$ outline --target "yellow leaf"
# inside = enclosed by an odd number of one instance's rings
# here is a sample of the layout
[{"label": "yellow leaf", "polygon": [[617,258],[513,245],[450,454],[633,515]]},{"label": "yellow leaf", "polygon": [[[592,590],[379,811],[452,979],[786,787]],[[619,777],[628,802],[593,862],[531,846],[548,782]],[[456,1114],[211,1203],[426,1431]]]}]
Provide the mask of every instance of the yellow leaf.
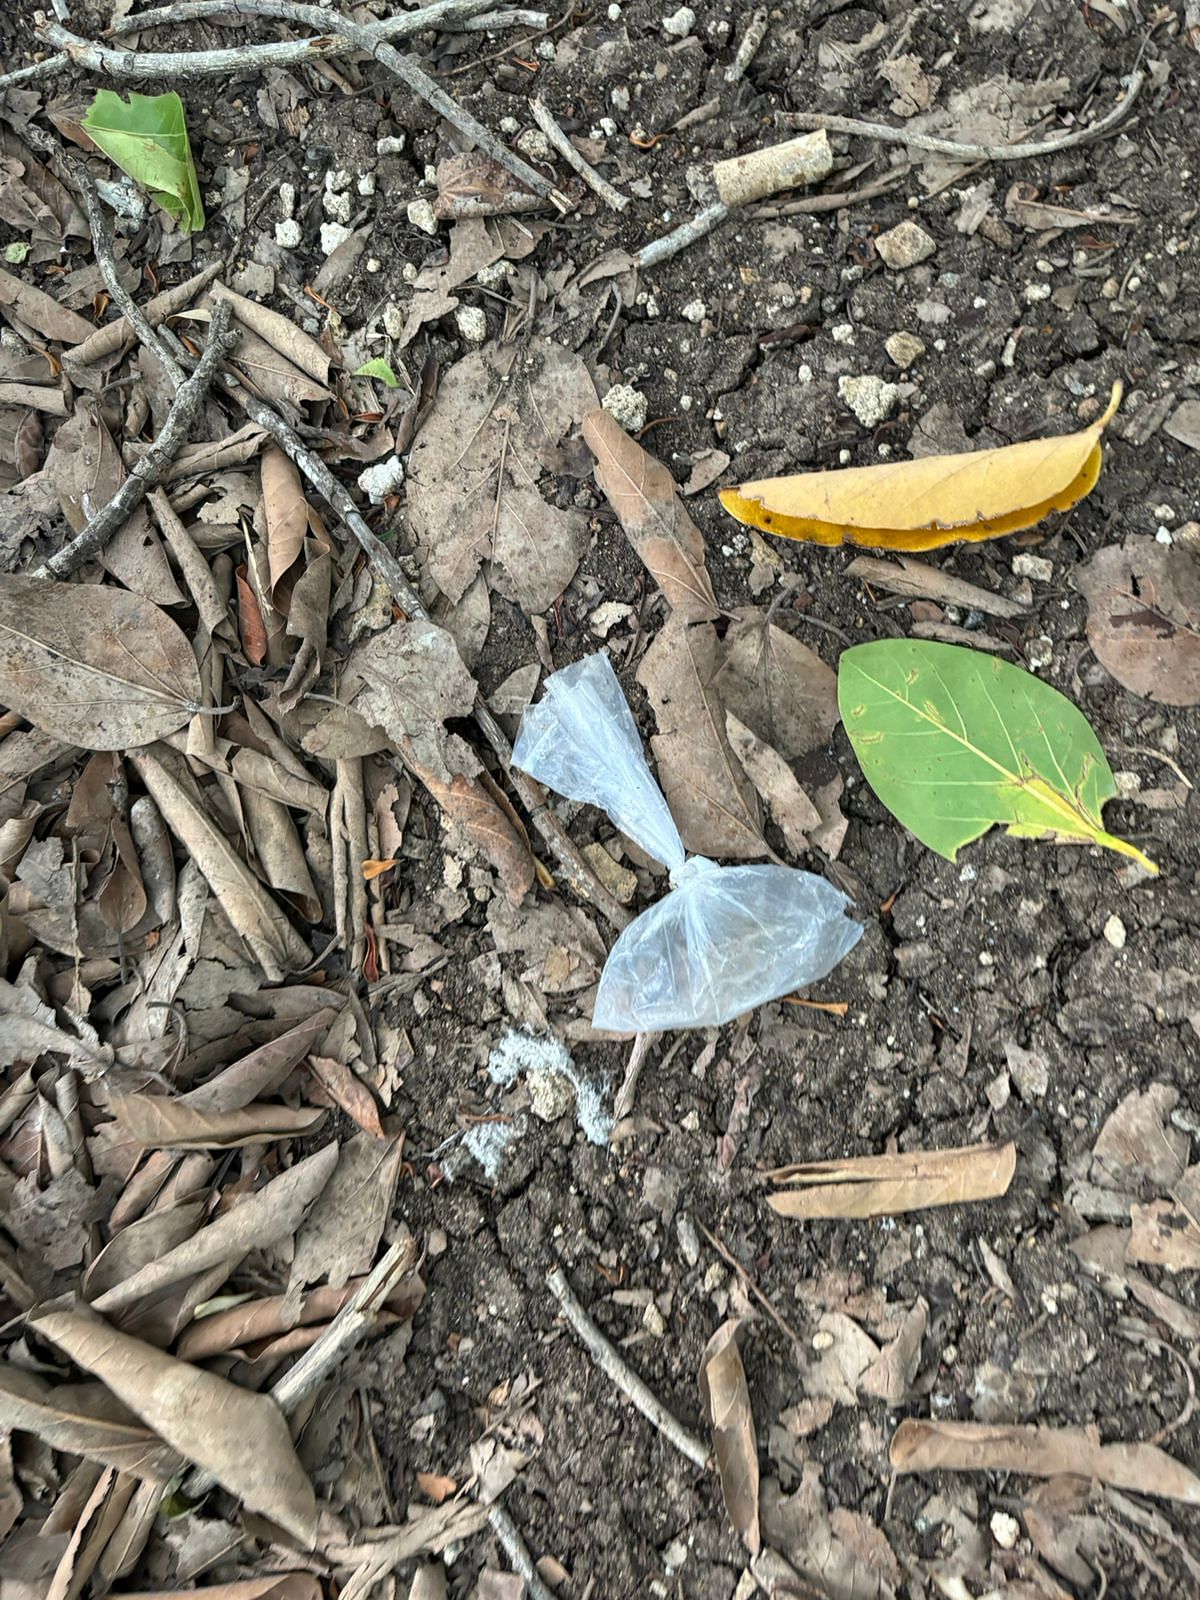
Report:
[{"label": "yellow leaf", "polygon": [[1121,402],[1122,386],[1116,383],[1107,410],[1091,426],[1072,434],[981,451],[754,481],[719,492],[722,504],[737,520],[775,535],[834,547],[847,541],[860,546],[912,552],[931,550],[959,540],[982,541],[1031,527],[1052,511],[1066,511],[1087,495],[1096,483],[1102,463],[1101,433]]}]

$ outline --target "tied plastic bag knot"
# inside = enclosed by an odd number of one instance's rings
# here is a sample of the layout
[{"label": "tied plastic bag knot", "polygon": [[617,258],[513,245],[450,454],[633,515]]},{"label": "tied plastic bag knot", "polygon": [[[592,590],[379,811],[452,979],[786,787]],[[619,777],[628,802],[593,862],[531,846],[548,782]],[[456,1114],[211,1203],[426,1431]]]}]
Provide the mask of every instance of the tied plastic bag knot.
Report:
[{"label": "tied plastic bag knot", "polygon": [[666,802],[651,774],[636,725],[608,656],[601,651],[549,677],[542,700],[525,711],[514,750],[514,763],[546,786],[570,798],[599,806],[632,841],[670,870],[670,892],[629,924],[613,946],[601,975],[592,1020],[595,1028],[625,1033],[715,1026],[825,976],[860,939],[863,927],[846,916],[848,898],[815,874],[775,865],[724,867],[700,855],[688,859]]},{"label": "tied plastic bag knot", "polygon": [[714,860],[697,854],[686,859],[682,865],[670,870],[669,879],[671,890],[677,890],[706,874],[723,870]]}]

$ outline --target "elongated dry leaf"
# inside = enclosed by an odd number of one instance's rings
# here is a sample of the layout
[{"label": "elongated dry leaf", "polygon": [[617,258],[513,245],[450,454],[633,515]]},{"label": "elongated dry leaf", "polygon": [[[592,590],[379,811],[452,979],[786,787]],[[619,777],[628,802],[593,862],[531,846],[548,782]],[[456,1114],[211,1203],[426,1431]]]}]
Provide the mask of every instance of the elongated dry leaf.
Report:
[{"label": "elongated dry leaf", "polygon": [[370,725],[381,728],[397,748],[410,750],[416,761],[447,783],[455,776],[447,761],[445,720],[469,715],[474,705],[475,685],[450,634],[435,624],[415,619],[396,623],[355,650],[347,666],[344,684],[360,684],[351,708]]},{"label": "elongated dry leaf", "polygon": [[214,298],[224,298],[230,302],[235,320],[250,330],[285,357],[288,362],[324,388],[329,381],[330,357],[317,341],[282,314],[227,288],[223,283],[213,283],[211,292]]},{"label": "elongated dry leaf", "polygon": [[0,1366],[0,1429],[13,1429],[33,1435],[61,1453],[77,1455],[165,1483],[182,1465],[179,1455],[139,1421],[103,1387],[97,1384],[49,1384],[35,1375],[7,1364]]},{"label": "elongated dry leaf", "polygon": [[185,1363],[86,1314],[62,1312],[39,1317],[36,1329],[85,1370],[94,1374],[132,1411],[184,1457],[212,1474],[219,1484],[250,1508],[269,1518],[308,1548],[316,1539],[317,1513],[315,1494],[294,1450],[286,1421],[273,1399],[244,1390],[211,1372]]},{"label": "elongated dry leaf", "polygon": [[673,614],[645,655],[637,675],[653,706],[660,731],[651,739],[659,780],[687,851],[713,857],[752,859],[766,854],[756,793],[728,743],[723,702],[715,685],[719,646],[714,629],[707,623],[689,625],[684,618]]},{"label": "elongated dry leaf", "polygon": [[700,1388],[712,1432],[714,1455],[722,1486],[723,1497],[732,1524],[753,1556],[761,1547],[759,1524],[759,1471],[756,1436],[747,1382],[737,1340],[741,1319],[731,1318],[721,1325],[706,1345],[699,1376]]},{"label": "elongated dry leaf", "polygon": [[310,1574],[295,1572],[250,1579],[237,1580],[174,1591],[139,1591],[124,1595],[122,1600],[319,1600],[322,1592],[319,1580]]},{"label": "elongated dry leaf", "polygon": [[180,1097],[180,1104],[208,1112],[234,1111],[280,1088],[301,1060],[318,1045],[338,1013],[332,1006],[318,1011],[225,1068],[210,1080]]},{"label": "elongated dry leaf", "polygon": [[112,1099],[111,1108],[116,1114],[122,1134],[145,1149],[229,1149],[276,1140],[308,1136],[316,1132],[326,1115],[322,1110],[306,1107],[295,1108],[263,1102],[229,1110],[207,1110],[159,1095],[131,1094]]},{"label": "elongated dry leaf", "polygon": [[584,419],[583,436],[596,458],[595,479],[616,513],[630,541],[672,608],[693,621],[713,619],[719,613],[706,567],[703,537],[682,503],[669,470],[628,435],[610,413],[598,407]]},{"label": "elongated dry leaf", "polygon": [[1163,546],[1150,537],[1131,537],[1122,545],[1103,548],[1075,572],[1075,583],[1088,601],[1087,639],[1100,662],[1123,687],[1160,704],[1191,705],[1200,701],[1200,563],[1190,548],[1180,545]]},{"label": "elongated dry leaf", "polygon": [[86,1299],[92,1301],[193,1236],[202,1225],[209,1201],[205,1190],[199,1196],[175,1205],[164,1205],[120,1229],[94,1259],[84,1274],[81,1286]]},{"label": "elongated dry leaf", "polygon": [[50,295],[0,268],[0,307],[8,310],[23,323],[48,339],[71,345],[78,345],[96,332],[94,326],[79,315],[59,305]]},{"label": "elongated dry leaf", "polygon": [[803,1186],[769,1196],[769,1205],[780,1215],[803,1219],[828,1218],[864,1218],[995,1198],[1006,1193],[1016,1170],[1016,1145],[1010,1142],[999,1146],[979,1145],[924,1152],[910,1152],[797,1165],[768,1174],[774,1183],[797,1183]]},{"label": "elongated dry leaf", "polygon": [[478,848],[496,870],[511,902],[518,905],[533,884],[535,869],[530,843],[516,815],[504,800],[502,792],[497,795],[485,782],[486,774],[470,775],[456,772],[449,782],[409,759],[409,764],[442,808],[451,825],[461,828],[469,841]]},{"label": "elongated dry leaf", "polygon": [[1020,668],[964,647],[899,638],[851,647],[839,660],[838,694],[845,728],[865,774],[880,801],[928,847],[954,861],[959,849],[999,822],[1012,836],[1102,845],[1134,860],[1152,874],[1159,870],[1134,845],[1104,830],[1102,807],[1116,792],[1116,782],[1100,742],[1083,714],[1055,688]]},{"label": "elongated dry leaf", "polygon": [[827,546],[846,542],[868,547],[914,552],[935,549],[954,542],[991,539],[1032,526],[1051,512],[1068,510],[1088,494],[1098,479],[1102,461],[1101,434],[1120,404],[1121,385],[1116,384],[1108,409],[1092,425],[1076,433],[988,450],[762,480],[719,491],[723,506],[738,520],[772,534]]},{"label": "elongated dry leaf", "polygon": [[105,1313],[118,1310],[207,1269],[223,1266],[230,1270],[252,1249],[265,1248],[295,1233],[309,1207],[324,1189],[337,1162],[338,1148],[333,1142],[305,1158],[224,1213],[199,1232],[94,1300],[94,1309]]},{"label": "elongated dry leaf", "polygon": [[403,1138],[376,1139],[359,1131],[341,1146],[336,1170],[299,1230],[289,1283],[289,1296],[296,1297],[308,1284],[325,1278],[336,1289],[353,1276],[370,1270],[391,1209],[400,1167]]},{"label": "elongated dry leaf", "polygon": [[739,611],[727,634],[715,682],[725,706],[762,741],[788,762],[827,744],[839,718],[836,675],[816,653],[768,619],[766,612],[751,610]]},{"label": "elongated dry leaf", "polygon": [[0,701],[50,734],[90,750],[113,750],[145,744],[183,726],[197,710],[201,699],[200,675],[192,646],[180,628],[158,608],[142,598],[115,587],[60,583],[0,574]]},{"label": "elongated dry leaf", "polygon": [[782,832],[788,847],[794,855],[801,856],[807,852],[810,835],[821,826],[821,814],[805,792],[781,755],[761,740],[731,712],[726,713],[726,730],[731,748]]},{"label": "elongated dry leaf", "polygon": [[275,981],[307,964],[310,953],[298,935],[173,769],[176,758],[174,752],[162,745],[128,755],[171,831],[175,834],[205,877],[235,931],[243,937],[268,977]]},{"label": "elongated dry leaf", "polygon": [[260,466],[272,599],[283,580],[301,555],[308,526],[308,508],[297,468],[280,448],[272,445],[264,452]]},{"label": "elongated dry leaf", "polygon": [[1068,1476],[1091,1478],[1110,1486],[1200,1507],[1200,1477],[1157,1446],[1146,1443],[1102,1443],[1094,1426],[1057,1428],[1043,1425],[996,1425],[968,1422],[938,1422],[910,1419],[900,1424],[888,1450],[893,1469],[900,1474],[943,1470],[1013,1472],[1041,1478]]}]

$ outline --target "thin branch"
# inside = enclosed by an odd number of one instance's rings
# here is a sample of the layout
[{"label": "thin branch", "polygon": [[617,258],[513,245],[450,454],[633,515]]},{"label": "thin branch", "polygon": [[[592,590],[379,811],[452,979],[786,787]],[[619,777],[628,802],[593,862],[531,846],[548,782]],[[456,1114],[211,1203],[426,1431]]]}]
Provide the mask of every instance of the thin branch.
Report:
[{"label": "thin branch", "polygon": [[529,101],[530,111],[542,132],[567,163],[609,207],[619,212],[627,208],[629,200],[593,169],[571,142],[543,102],[536,97]]},{"label": "thin branch", "polygon": [[[335,42],[363,51],[381,64],[488,156],[499,163],[528,188],[545,197],[563,213],[571,209],[571,201],[446,94],[411,56],[402,56],[372,28],[353,22],[337,12],[288,0],[234,0],[222,13],[227,17],[246,16],[284,20],[314,28],[331,47],[322,54],[333,54]],[[40,36],[70,57],[78,65],[113,76],[158,79],[230,72],[233,68],[227,53],[153,53],[116,49],[86,40],[35,11],[35,27]],[[225,54],[225,61],[214,67],[214,59]]]},{"label": "thin branch", "polygon": [[159,361],[173,393],[178,393],[186,379],[186,373],[125,288],[117,268],[112,237],[100,194],[82,162],[67,159],[66,167],[81,196],[92,237],[95,258],[111,298],[139,340]]},{"label": "thin branch", "polygon": [[687,222],[666,235],[647,244],[636,254],[636,264],[639,269],[647,269],[669,259],[705,236],[726,220],[730,214],[730,208],[718,200],[706,207]]},{"label": "thin branch", "polygon": [[39,81],[56,75],[66,70],[70,64],[65,56],[59,55],[15,69],[0,76],[0,94],[25,83]]},{"label": "thin branch", "polygon": [[685,1456],[701,1469],[710,1467],[710,1453],[706,1446],[674,1417],[644,1382],[628,1366],[615,1348],[592,1320],[571,1289],[561,1267],[555,1267],[546,1278],[547,1285],[559,1303],[568,1322],[608,1378],[659,1431]]},{"label": "thin branch", "polygon": [[819,130],[856,136],[883,142],[894,143],[967,162],[995,161],[1000,162],[1044,157],[1094,141],[1110,132],[1126,118],[1147,80],[1147,74],[1139,69],[1132,73],[1126,95],[1107,116],[1083,128],[1046,140],[993,145],[958,142],[887,125],[846,117],[816,113],[787,113],[780,116],[781,125],[800,130]]},{"label": "thin branch", "polygon": [[[378,38],[392,41],[411,37],[426,31],[452,27],[487,10],[494,0],[434,0],[431,4],[365,24]],[[226,18],[242,9],[226,0],[176,0],[175,4],[166,4],[123,19],[105,31],[105,37],[121,37],[157,28],[211,18]],[[294,48],[308,46],[318,41],[287,41]]]},{"label": "thin branch", "polygon": [[637,1086],[642,1068],[658,1035],[654,1032],[639,1032],[635,1037],[623,1080],[615,1099],[613,1113],[613,1129],[632,1112]]},{"label": "thin branch", "polygon": [[500,1543],[515,1573],[523,1579],[531,1600],[554,1600],[553,1593],[542,1579],[521,1534],[505,1509],[495,1503],[488,1511],[488,1522]]},{"label": "thin branch", "polygon": [[219,300],[214,304],[208,339],[201,361],[177,392],[156,439],[105,506],[88,523],[82,531],[51,558],[33,571],[33,577],[65,579],[103,551],[150,489],[161,481],[193,427],[219,365],[235,346],[237,336],[229,331],[229,302]]},{"label": "thin branch", "polygon": [[[230,374],[222,374],[221,383],[253,422],[268,432],[343,521],[379,577],[408,616],[428,621],[430,617],[394,553],[371,531],[351,497],[323,461],[307,447],[296,432],[272,408],[250,394]],[[512,746],[480,696],[474,711],[475,721],[500,762],[530,818],[552,854],[565,881],[584,899],[600,910],[614,927],[621,931],[631,922],[630,914],[600,882],[533,781],[512,764]]]}]

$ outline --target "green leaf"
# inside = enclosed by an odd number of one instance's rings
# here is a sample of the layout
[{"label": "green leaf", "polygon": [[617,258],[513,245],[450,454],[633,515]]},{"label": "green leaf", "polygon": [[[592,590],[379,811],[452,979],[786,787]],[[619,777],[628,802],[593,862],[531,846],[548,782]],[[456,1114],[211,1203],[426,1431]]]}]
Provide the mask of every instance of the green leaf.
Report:
[{"label": "green leaf", "polygon": [[945,644],[897,639],[851,647],[840,656],[838,685],[839,707],[848,735],[868,781],[882,803],[926,846],[953,861],[959,849],[998,823],[1018,837],[1046,837],[1097,844],[1133,858],[1153,874],[1159,870],[1135,846],[1104,831],[1101,808],[1116,792],[1115,780],[1098,739],[1082,713],[1060,693],[1028,672],[984,653]]},{"label": "green leaf", "polygon": [[155,202],[176,219],[184,233],[202,229],[205,220],[180,97],[175,91],[148,97],[131,91],[128,103],[112,90],[100,90],[81,125],[94,142],[121,170],[147,190]]},{"label": "green leaf", "polygon": [[400,382],[389,363],[381,358],[375,358],[366,362],[354,371],[354,376],[362,376],[378,380],[383,383],[389,388],[400,388]]}]

